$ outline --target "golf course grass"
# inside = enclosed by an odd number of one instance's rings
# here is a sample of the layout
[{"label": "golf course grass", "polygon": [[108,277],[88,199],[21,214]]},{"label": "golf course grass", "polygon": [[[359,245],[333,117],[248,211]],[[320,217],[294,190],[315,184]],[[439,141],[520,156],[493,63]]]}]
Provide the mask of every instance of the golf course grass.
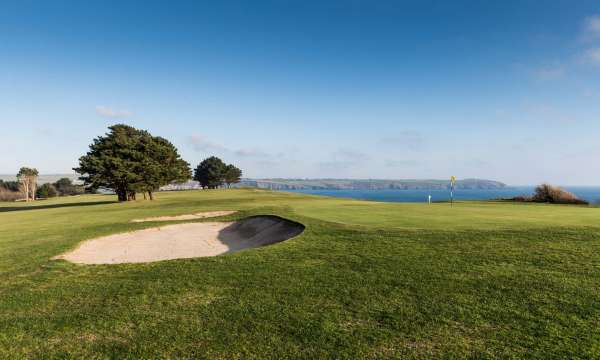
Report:
[{"label": "golf course grass", "polygon": [[[158,192],[154,201],[115,202],[115,196],[91,195],[23,203],[0,203],[0,358],[277,358],[600,358],[600,208],[575,206],[523,204],[495,202],[421,203],[379,203],[249,189]],[[231,221],[254,215],[276,215],[305,225],[302,235],[274,245],[213,257],[173,260],[139,264],[79,265],[51,258],[75,248],[82,240],[167,224],[158,222],[131,223],[135,219],[227,210],[238,211],[228,216],[182,222]]]}]

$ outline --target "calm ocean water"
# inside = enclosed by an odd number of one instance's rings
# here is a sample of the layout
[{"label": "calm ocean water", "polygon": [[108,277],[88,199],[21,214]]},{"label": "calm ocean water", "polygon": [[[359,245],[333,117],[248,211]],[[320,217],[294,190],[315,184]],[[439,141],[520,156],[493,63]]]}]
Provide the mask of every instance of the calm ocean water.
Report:
[{"label": "calm ocean water", "polygon": [[[289,190],[295,192],[317,195],[351,198],[365,200],[395,202],[426,202],[428,198],[428,194],[432,196],[432,201],[445,201],[449,199],[449,192],[446,190]],[[533,193],[534,186],[523,186],[521,187],[508,187],[504,189],[484,190],[485,189],[462,190],[455,190],[454,200],[486,200],[504,198],[508,198],[520,195],[529,195]],[[574,193],[581,198],[592,203],[600,203],[600,187],[564,187],[565,189]]]}]

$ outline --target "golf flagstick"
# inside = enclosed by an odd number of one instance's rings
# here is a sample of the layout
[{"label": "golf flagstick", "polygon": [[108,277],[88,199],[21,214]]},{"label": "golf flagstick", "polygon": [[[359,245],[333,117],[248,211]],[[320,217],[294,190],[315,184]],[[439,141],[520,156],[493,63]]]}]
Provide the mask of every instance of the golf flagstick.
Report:
[{"label": "golf flagstick", "polygon": [[455,176],[451,176],[450,181],[451,183],[450,192],[451,208],[453,205],[453,193],[456,180]]}]

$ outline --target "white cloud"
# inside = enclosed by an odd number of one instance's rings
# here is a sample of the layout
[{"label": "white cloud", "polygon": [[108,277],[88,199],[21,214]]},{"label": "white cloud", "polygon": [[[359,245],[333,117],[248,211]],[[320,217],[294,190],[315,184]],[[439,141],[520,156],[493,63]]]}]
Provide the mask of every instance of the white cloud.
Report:
[{"label": "white cloud", "polygon": [[195,151],[201,152],[212,151],[227,151],[226,147],[220,144],[212,142],[208,140],[203,136],[198,134],[194,134],[188,137],[188,143],[193,147]]},{"label": "white cloud", "polygon": [[542,67],[534,71],[534,75],[536,79],[541,80],[554,80],[559,79],[564,77],[565,73],[565,67],[558,65],[556,66],[550,66]]},{"label": "white cloud", "polygon": [[593,65],[597,65],[600,66],[600,48],[596,47],[597,48],[591,48],[586,50],[583,54],[582,58],[585,63]]},{"label": "white cloud", "polygon": [[600,15],[594,15],[584,19],[583,32],[582,36],[584,41],[591,41],[600,38]]},{"label": "white cloud", "polygon": [[96,106],[96,113],[100,115],[101,116],[109,118],[124,118],[132,116],[134,114],[130,111],[125,109],[115,109],[110,107],[104,106]]},{"label": "white cloud", "polygon": [[317,164],[319,168],[323,171],[327,171],[331,174],[349,169],[353,169],[362,167],[371,157],[367,154],[348,148],[340,148],[332,153],[332,159],[328,161],[322,161]]},{"label": "white cloud", "polygon": [[340,148],[332,154],[334,159],[338,160],[345,161],[359,162],[369,160],[369,155],[349,148]]},{"label": "white cloud", "polygon": [[260,159],[271,158],[271,155],[257,148],[249,148],[233,149],[219,143],[214,142],[199,134],[193,134],[188,137],[187,140],[194,150],[198,152],[217,152],[231,154],[240,158],[255,158]]},{"label": "white cloud", "polygon": [[424,146],[425,142],[425,138],[420,132],[411,130],[405,130],[407,131],[402,131],[395,135],[390,136],[380,139],[380,143],[397,147],[403,148],[414,151],[422,150]]},{"label": "white cloud", "polygon": [[235,155],[241,157],[253,157],[257,158],[262,157],[267,157],[270,155],[258,149],[253,148],[251,149],[239,149],[235,151],[234,152]]}]

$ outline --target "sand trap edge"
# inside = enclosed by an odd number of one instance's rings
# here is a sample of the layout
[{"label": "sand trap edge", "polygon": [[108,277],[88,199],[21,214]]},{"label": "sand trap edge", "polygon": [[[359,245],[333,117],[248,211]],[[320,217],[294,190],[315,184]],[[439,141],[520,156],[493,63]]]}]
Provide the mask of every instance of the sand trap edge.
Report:
[{"label": "sand trap edge", "polygon": [[175,221],[180,221],[200,219],[218,217],[225,216],[237,213],[237,211],[225,210],[223,211],[211,211],[171,216],[165,216],[153,217],[138,219],[134,219],[129,222],[133,223],[150,222]]}]

